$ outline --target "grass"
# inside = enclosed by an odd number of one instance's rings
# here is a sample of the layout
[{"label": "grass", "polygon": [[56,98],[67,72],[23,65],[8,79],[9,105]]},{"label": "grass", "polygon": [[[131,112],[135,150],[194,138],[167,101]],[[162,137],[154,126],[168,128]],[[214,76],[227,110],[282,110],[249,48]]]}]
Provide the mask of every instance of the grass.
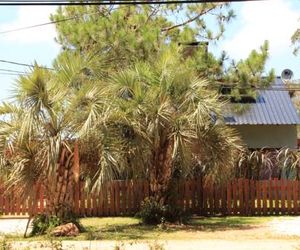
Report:
[{"label": "grass", "polygon": [[[163,229],[157,226],[144,225],[140,223],[140,220],[132,217],[117,217],[95,218],[83,218],[80,220],[81,224],[85,227],[86,231],[82,233],[76,238],[73,237],[63,238],[63,240],[115,240],[119,241],[128,240],[170,240],[174,239],[178,240],[199,239],[215,239],[219,237],[233,237],[245,235],[248,237],[261,237],[261,235],[251,235],[256,234],[250,230],[253,229],[258,228],[274,219],[288,219],[288,216],[276,217],[269,216],[267,217],[210,217],[212,218],[201,217],[191,219],[186,225],[178,225],[172,224]],[[34,241],[48,240],[47,236],[41,236],[28,238],[25,240]],[[6,239],[11,240],[24,240],[23,237],[7,236]],[[234,229],[235,235],[232,234]]]}]

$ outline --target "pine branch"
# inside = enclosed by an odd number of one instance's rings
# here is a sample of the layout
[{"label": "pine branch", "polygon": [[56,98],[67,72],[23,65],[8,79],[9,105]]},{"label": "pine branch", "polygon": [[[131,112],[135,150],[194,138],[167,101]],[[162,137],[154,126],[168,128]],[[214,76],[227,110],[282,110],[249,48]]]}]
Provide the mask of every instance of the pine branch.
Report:
[{"label": "pine branch", "polygon": [[167,27],[161,29],[161,32],[167,32],[173,29],[178,28],[182,26],[184,26],[190,23],[195,21],[202,16],[217,8],[218,7],[220,6],[218,5],[216,5],[204,11],[201,11],[200,13],[193,17],[179,24],[177,24]]}]

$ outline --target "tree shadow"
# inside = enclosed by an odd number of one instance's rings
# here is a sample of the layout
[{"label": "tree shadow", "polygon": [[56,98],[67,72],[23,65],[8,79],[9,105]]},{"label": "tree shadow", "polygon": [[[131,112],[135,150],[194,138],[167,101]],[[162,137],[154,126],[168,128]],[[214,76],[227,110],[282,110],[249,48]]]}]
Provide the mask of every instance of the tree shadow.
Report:
[{"label": "tree shadow", "polygon": [[217,231],[238,230],[250,230],[259,226],[253,223],[251,219],[235,217],[224,217],[202,218],[198,217],[190,220],[185,224],[181,224],[177,223],[171,224],[167,223],[162,226],[164,227],[159,226],[139,224],[139,223],[127,225],[115,225],[113,226],[107,225],[101,228],[91,228],[87,231],[92,231],[95,236],[94,239],[117,240],[140,240],[153,239],[157,235],[164,233],[185,232],[213,232]]}]

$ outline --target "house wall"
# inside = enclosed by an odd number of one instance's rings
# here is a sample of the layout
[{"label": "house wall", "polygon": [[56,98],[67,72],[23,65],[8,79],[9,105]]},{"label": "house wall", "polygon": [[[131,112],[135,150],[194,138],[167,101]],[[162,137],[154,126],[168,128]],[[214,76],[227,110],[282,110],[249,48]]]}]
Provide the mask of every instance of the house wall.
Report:
[{"label": "house wall", "polygon": [[230,126],[237,130],[248,147],[249,148],[261,148],[265,147],[270,148],[279,148],[284,147],[293,148],[297,148],[297,125],[234,125]]}]

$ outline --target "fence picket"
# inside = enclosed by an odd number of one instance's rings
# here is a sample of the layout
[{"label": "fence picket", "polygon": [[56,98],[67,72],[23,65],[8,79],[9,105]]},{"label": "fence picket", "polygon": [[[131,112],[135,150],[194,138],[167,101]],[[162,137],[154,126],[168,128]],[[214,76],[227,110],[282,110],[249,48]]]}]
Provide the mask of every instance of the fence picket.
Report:
[{"label": "fence picket", "polygon": [[267,193],[267,182],[265,179],[263,182],[262,180],[262,184],[263,200],[263,215],[267,215],[268,206]]},{"label": "fence picket", "polygon": [[294,215],[297,215],[298,213],[298,181],[293,181],[293,203]]},{"label": "fence picket", "polygon": [[237,204],[238,200],[237,193],[237,185],[236,180],[233,180],[232,183],[232,188],[233,204],[233,215],[237,215]]},{"label": "fence picket", "polygon": [[281,179],[280,182],[280,196],[281,200],[280,198],[281,202],[280,205],[281,215],[285,214],[286,208],[286,204],[285,200],[286,194],[285,189],[286,191],[285,186],[286,186],[285,183],[284,179]]},{"label": "fence picket", "polygon": [[292,213],[291,212],[291,203],[292,199],[291,195],[292,196],[291,181],[289,180],[287,180],[287,200],[288,214]]},{"label": "fence picket", "polygon": [[230,181],[227,185],[227,214],[230,215],[231,215],[232,211],[232,186]]}]

